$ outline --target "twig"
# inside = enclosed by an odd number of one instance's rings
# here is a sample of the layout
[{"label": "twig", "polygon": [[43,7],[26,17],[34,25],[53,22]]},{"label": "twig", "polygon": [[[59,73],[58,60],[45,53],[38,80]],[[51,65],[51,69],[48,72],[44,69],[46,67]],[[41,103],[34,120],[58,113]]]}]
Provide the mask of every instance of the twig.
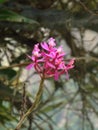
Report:
[{"label": "twig", "polygon": [[22,100],[21,111],[20,120],[23,115],[24,115],[26,108],[26,93],[25,84],[24,82],[23,91],[23,93],[22,97],[23,95]]},{"label": "twig", "polygon": [[97,58],[90,56],[88,57],[76,57],[75,59],[76,61],[83,60],[94,61],[98,62],[98,58]]},{"label": "twig", "polygon": [[39,104],[39,101],[42,94],[43,89],[44,77],[43,75],[43,78],[41,80],[38,92],[37,91],[36,97],[34,102],[27,112],[23,115],[16,127],[15,130],[20,130],[20,129],[22,125],[22,124],[26,118],[27,117],[33,112],[35,111]]},{"label": "twig", "polygon": [[87,12],[92,15],[98,15],[97,13],[95,13],[91,10],[82,2],[80,0],[78,1],[75,0],[75,2],[80,4],[86,12]]},{"label": "twig", "polygon": [[[23,62],[25,63],[15,64],[8,66],[2,66],[1,65],[0,70],[5,69],[17,67],[22,67],[27,65],[33,62]],[[90,56],[88,57],[74,57],[76,61],[85,60],[91,61],[95,61],[98,62],[98,58],[97,58]],[[69,60],[71,59],[66,59]]]},{"label": "twig", "polygon": [[31,63],[32,62],[25,62],[23,63],[15,64],[8,66],[2,66],[1,65],[0,70],[5,69],[17,67],[20,67],[25,66]]}]

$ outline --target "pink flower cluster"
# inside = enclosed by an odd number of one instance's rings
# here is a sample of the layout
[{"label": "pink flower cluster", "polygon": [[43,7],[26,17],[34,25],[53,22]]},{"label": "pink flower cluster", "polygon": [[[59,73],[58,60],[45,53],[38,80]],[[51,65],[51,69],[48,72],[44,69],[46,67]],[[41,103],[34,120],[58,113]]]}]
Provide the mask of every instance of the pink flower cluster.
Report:
[{"label": "pink flower cluster", "polygon": [[39,48],[39,43],[35,45],[33,50],[32,52],[32,56],[28,56],[32,61],[33,62],[26,67],[28,70],[32,68],[33,66],[35,69],[40,75],[42,77],[44,76],[45,78],[54,77],[55,81],[56,79],[57,81],[60,76],[61,75],[66,73],[66,77],[68,78],[68,70],[72,69],[74,67],[73,63],[74,65],[74,59],[71,59],[67,64],[64,59],[65,54],[62,48],[62,46],[61,46],[57,48],[56,47],[56,43],[54,38],[50,38],[48,41],[48,43],[44,42],[41,43],[40,46],[41,44],[41,49]]}]

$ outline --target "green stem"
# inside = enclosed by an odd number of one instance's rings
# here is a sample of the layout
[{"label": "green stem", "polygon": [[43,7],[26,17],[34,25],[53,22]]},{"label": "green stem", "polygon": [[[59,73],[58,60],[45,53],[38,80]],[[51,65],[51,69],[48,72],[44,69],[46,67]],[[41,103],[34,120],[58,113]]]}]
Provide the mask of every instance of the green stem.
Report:
[{"label": "green stem", "polygon": [[21,128],[23,121],[24,123],[25,118],[31,114],[31,112],[35,111],[39,104],[39,101],[42,94],[43,88],[44,84],[43,86],[44,80],[44,76],[41,80],[38,92],[37,91],[36,97],[34,102],[30,108],[28,110],[22,117],[16,127],[15,130],[19,130]]}]

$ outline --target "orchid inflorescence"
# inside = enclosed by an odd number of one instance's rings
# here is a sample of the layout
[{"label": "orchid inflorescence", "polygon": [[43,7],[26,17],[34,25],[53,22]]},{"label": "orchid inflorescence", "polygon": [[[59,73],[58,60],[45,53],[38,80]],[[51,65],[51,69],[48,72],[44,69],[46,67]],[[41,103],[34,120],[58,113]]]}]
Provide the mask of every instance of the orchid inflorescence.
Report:
[{"label": "orchid inflorescence", "polygon": [[66,78],[70,77],[68,75],[68,70],[72,69],[74,67],[73,63],[74,65],[74,58],[72,59],[68,62],[65,61],[64,56],[66,55],[64,51],[63,50],[62,46],[56,47],[56,42],[54,38],[51,38],[47,41],[49,42],[44,42],[40,43],[41,49],[39,47],[39,43],[37,43],[34,47],[33,51],[32,52],[32,56],[28,56],[32,61],[32,63],[31,63],[26,67],[28,70],[32,68],[33,66],[35,69],[42,78],[44,75],[44,78],[54,77],[55,80],[58,80],[60,76],[60,75],[65,74],[66,74]]}]

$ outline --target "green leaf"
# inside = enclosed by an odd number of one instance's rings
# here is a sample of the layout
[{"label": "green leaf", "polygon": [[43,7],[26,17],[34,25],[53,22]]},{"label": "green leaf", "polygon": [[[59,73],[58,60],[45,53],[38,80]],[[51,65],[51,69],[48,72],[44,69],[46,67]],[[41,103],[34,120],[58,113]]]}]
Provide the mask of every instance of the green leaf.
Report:
[{"label": "green leaf", "polygon": [[0,21],[8,21],[13,22],[26,23],[38,25],[40,24],[34,20],[33,20],[29,18],[27,18],[16,13],[12,11],[4,9],[0,9]]},{"label": "green leaf", "polygon": [[0,78],[2,76],[7,77],[8,80],[11,80],[15,75],[16,77],[16,73],[17,74],[15,70],[11,69],[3,69],[1,70],[0,71]]},{"label": "green leaf", "polygon": [[3,125],[6,121],[10,121],[15,120],[15,119],[16,118],[11,115],[11,111],[9,109],[10,107],[9,105],[9,108],[6,108],[2,103],[0,106],[0,121]]},{"label": "green leaf", "polygon": [[7,0],[0,0],[0,3],[3,3]]},{"label": "green leaf", "polygon": [[0,101],[4,100],[2,101],[6,100],[4,101],[11,101],[13,98],[15,102],[16,101],[20,102],[22,98],[22,95],[21,94],[17,92],[15,96],[13,95],[14,91],[13,89],[12,89],[8,86],[7,86],[1,82],[0,83]]}]

